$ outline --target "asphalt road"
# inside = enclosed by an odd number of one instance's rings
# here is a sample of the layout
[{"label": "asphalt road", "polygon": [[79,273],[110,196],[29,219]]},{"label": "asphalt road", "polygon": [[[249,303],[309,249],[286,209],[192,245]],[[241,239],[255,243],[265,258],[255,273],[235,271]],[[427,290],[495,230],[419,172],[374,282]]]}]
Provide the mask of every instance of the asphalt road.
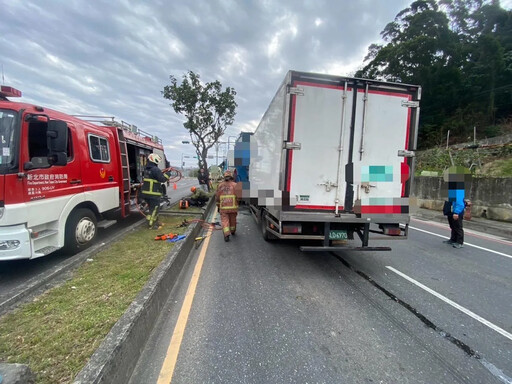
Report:
[{"label": "asphalt road", "polygon": [[[16,295],[23,294],[27,287],[37,284],[38,280],[43,279],[54,270],[58,270],[63,263],[69,263],[75,258],[80,258],[80,254],[74,255],[65,254],[62,250],[49,255],[32,260],[28,260],[6,261],[0,262],[0,308],[3,308],[2,303],[7,303]],[[108,228],[99,230],[95,244],[106,243],[117,233],[141,220],[142,216],[138,214],[134,214]],[[176,183],[177,190],[173,190],[173,185],[168,186],[168,195],[171,202],[173,204],[185,196],[190,195],[190,187],[198,184],[196,179],[189,178],[185,178]]]},{"label": "asphalt road", "polygon": [[[297,243],[283,242],[267,243],[262,239],[257,226],[248,212],[240,212],[237,236],[225,244],[219,231],[212,234],[200,275],[192,274],[200,255],[200,249],[195,252],[165,307],[132,378],[131,383],[156,383],[163,364],[172,367],[172,383],[512,383],[512,242],[466,231],[466,247],[457,250],[441,242],[449,235],[447,226],[413,219],[408,241],[377,242],[373,245],[391,245],[392,252],[376,252],[300,253]],[[185,297],[193,299],[189,315],[178,319]],[[175,327],[183,339],[169,347]],[[197,279],[197,288],[186,296],[190,281]],[[175,351],[179,351],[175,365],[169,364]]]}]

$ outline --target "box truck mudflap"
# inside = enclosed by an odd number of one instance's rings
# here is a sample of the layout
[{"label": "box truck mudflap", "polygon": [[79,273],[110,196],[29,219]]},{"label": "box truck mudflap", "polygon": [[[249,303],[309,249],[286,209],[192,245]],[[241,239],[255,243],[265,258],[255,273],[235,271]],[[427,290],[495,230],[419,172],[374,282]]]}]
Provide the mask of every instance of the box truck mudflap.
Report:
[{"label": "box truck mudflap", "polygon": [[[421,90],[418,86],[328,75],[291,71],[286,76],[256,130],[250,137],[249,183],[244,183],[244,195],[250,202],[251,211],[259,224],[264,238],[318,240],[321,244],[313,246],[303,245],[302,250],[352,249],[357,250],[390,250],[390,247],[369,247],[369,240],[407,238],[409,218],[409,193],[412,182]],[[354,239],[359,239],[362,246],[352,246]]]}]

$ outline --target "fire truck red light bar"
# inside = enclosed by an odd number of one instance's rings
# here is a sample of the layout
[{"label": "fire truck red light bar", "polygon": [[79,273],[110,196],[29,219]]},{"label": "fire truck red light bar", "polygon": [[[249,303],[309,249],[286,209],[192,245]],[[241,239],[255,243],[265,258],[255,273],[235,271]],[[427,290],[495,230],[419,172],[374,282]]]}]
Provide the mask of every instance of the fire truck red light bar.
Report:
[{"label": "fire truck red light bar", "polygon": [[0,94],[5,97],[20,97],[22,96],[22,92],[14,88],[9,86],[5,86],[1,85],[0,88]]}]

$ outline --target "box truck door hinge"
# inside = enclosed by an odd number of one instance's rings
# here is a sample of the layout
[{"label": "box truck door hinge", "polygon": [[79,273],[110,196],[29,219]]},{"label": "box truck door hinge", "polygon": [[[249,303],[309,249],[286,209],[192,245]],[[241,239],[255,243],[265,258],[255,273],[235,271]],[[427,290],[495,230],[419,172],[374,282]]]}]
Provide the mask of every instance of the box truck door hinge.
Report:
[{"label": "box truck door hinge", "polygon": [[415,157],[415,153],[414,151],[404,150],[398,150],[398,157],[403,157],[410,158]]},{"label": "box truck door hinge", "polygon": [[283,149],[296,150],[300,150],[301,148],[301,143],[297,142],[284,142],[283,145]]},{"label": "box truck door hinge", "polygon": [[401,106],[411,108],[418,108],[419,106],[419,101],[406,101],[402,100],[401,105]]},{"label": "box truck door hinge", "polygon": [[333,187],[337,187],[338,185],[335,183],[329,182],[331,181],[326,181],[325,183],[321,183],[317,185],[324,185],[326,189],[327,192],[330,192]]},{"label": "box truck door hinge", "polygon": [[296,87],[288,87],[288,92],[289,94],[303,96],[304,94],[304,88]]}]

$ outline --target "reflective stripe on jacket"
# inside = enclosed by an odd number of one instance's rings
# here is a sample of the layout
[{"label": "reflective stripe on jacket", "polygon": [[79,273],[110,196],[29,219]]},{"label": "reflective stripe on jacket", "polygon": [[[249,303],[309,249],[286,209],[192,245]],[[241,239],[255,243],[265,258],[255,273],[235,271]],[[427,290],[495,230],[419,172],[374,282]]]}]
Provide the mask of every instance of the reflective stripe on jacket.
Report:
[{"label": "reflective stripe on jacket", "polygon": [[222,181],[218,186],[216,197],[216,201],[218,205],[220,211],[228,213],[238,211],[238,191],[236,190],[237,184],[232,181]]},{"label": "reflective stripe on jacket", "polygon": [[144,178],[143,181],[142,194],[158,196],[162,195],[161,183],[156,180],[147,178]]},{"label": "reflective stripe on jacket", "polygon": [[219,205],[219,209],[222,211],[230,209],[237,209],[238,207],[236,195],[221,195],[220,198]]},{"label": "reflective stripe on jacket", "polygon": [[169,178],[168,176],[163,174],[161,170],[157,166],[157,165],[149,161],[144,172],[143,186],[142,187],[141,193],[145,195],[156,196],[162,196],[162,190],[161,183],[166,182]]}]

